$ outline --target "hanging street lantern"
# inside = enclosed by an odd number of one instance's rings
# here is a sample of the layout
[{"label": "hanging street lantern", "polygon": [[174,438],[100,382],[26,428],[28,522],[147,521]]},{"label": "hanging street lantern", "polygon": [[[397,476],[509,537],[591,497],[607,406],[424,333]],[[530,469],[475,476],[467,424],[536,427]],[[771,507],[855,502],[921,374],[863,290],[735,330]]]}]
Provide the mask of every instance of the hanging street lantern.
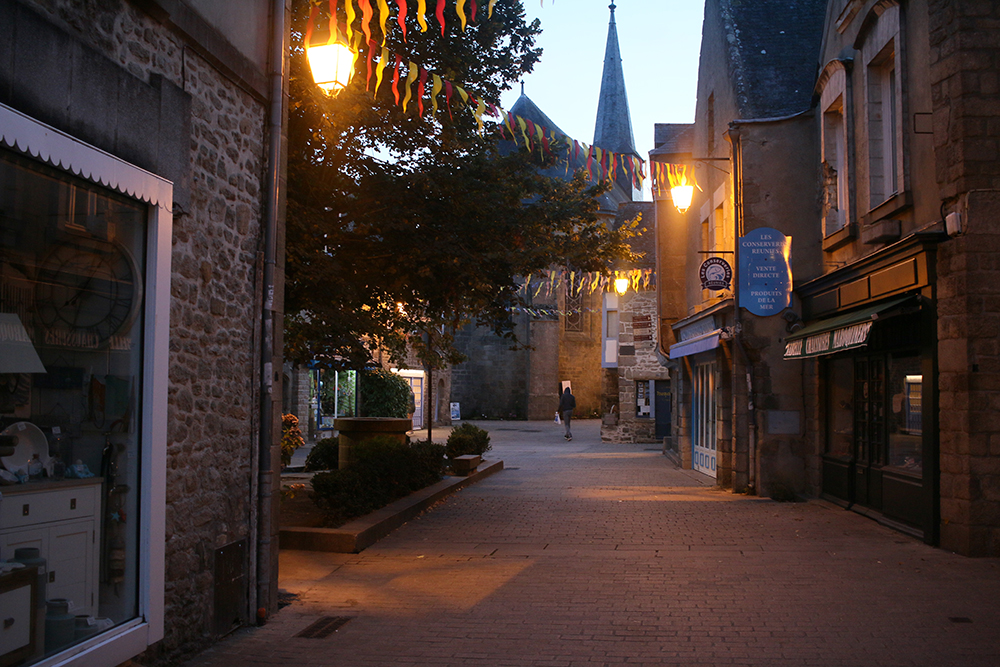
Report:
[{"label": "hanging street lantern", "polygon": [[313,41],[306,50],[307,57],[315,83],[329,95],[334,96],[344,89],[350,82],[354,74],[357,55],[350,47],[338,32],[326,42]]},{"label": "hanging street lantern", "polygon": [[681,164],[667,164],[667,170],[672,201],[676,209],[683,214],[689,209],[692,203],[695,184],[693,169],[687,165]]},{"label": "hanging street lantern", "polygon": [[629,285],[630,281],[628,277],[619,277],[621,276],[615,278],[614,282],[614,286],[616,291],[619,296],[623,295],[627,292]]}]

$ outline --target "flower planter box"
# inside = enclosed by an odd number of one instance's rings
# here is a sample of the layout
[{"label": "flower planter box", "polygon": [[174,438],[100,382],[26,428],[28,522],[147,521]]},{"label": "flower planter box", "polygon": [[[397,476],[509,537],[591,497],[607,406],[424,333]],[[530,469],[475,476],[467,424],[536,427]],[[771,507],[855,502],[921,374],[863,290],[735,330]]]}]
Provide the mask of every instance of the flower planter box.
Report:
[{"label": "flower planter box", "polygon": [[389,436],[401,443],[406,443],[407,434],[412,428],[412,420],[405,418],[339,418],[334,420],[334,428],[339,432],[339,469],[344,469],[349,465],[352,459],[351,453],[354,444],[380,436]]}]

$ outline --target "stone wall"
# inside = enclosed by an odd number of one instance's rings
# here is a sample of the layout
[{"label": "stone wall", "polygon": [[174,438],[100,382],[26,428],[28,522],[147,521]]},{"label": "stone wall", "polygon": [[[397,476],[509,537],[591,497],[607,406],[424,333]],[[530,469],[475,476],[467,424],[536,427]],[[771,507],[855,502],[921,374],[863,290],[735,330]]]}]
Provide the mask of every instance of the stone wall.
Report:
[{"label": "stone wall", "polygon": [[[257,384],[260,249],[264,192],[266,108],[260,97],[235,83],[169,27],[123,0],[81,3],[72,0],[26,1],[25,24],[37,16],[59,40],[98,65],[77,72],[48,52],[37,52],[32,74],[43,77],[48,66],[56,77],[74,76],[70,86],[91,99],[37,98],[31,111],[83,139],[174,181],[174,229],[171,285],[167,479],[165,639],[147,654],[146,660],[170,662],[177,656],[197,650],[214,641],[213,578],[216,549],[252,536],[256,518],[254,460],[257,452],[259,411]],[[140,99],[123,99],[121,92],[145,87],[184,91],[189,115],[178,118]],[[179,150],[183,164],[163,163],[161,155]],[[246,578],[250,592],[256,584],[248,552]],[[135,139],[134,146],[120,140],[131,132]],[[109,93],[114,104],[98,98]]]},{"label": "stone wall", "polygon": [[655,420],[651,418],[641,418],[636,415],[636,383],[642,381],[670,379],[670,372],[662,363],[657,347],[659,322],[657,312],[657,293],[653,290],[639,292],[630,291],[619,298],[618,389],[618,423],[602,425],[602,441],[622,443],[655,442]]},{"label": "stone wall", "polygon": [[[582,300],[583,314],[582,331],[569,331],[566,326],[566,315],[560,316],[559,367],[557,382],[549,388],[557,404],[561,381],[570,381],[572,385],[572,392],[576,400],[575,418],[592,418],[599,417],[602,403],[602,372],[601,368],[602,320],[602,292],[597,291],[584,295]],[[560,309],[565,311],[565,294],[560,299]]]},{"label": "stone wall", "polygon": [[938,337],[940,453],[940,516],[941,546],[968,555],[1000,556],[1000,363],[997,333],[1000,328],[1000,225],[996,213],[1000,204],[1000,83],[1000,43],[996,40],[1000,5],[984,1],[930,0],[928,6],[936,174],[944,210],[962,215],[962,234],[941,246],[938,253]]},{"label": "stone wall", "polygon": [[[525,380],[529,358],[534,354],[545,354],[545,346],[534,352],[529,350],[511,351],[509,342],[498,337],[486,328],[479,328],[470,324],[456,335],[455,345],[467,357],[466,361],[453,367],[451,373],[450,400],[460,403],[462,419],[475,419],[526,418],[527,389]],[[519,339],[525,337],[524,319],[528,315],[523,315],[516,330]]]}]

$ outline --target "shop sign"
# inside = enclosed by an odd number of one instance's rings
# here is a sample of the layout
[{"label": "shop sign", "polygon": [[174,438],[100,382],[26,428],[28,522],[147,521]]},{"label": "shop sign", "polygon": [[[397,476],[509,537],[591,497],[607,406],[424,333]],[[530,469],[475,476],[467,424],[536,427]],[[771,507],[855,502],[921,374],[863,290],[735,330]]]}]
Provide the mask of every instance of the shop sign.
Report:
[{"label": "shop sign", "polygon": [[791,304],[792,276],[790,265],[791,238],[772,228],[758,228],[739,238],[740,266],[740,306],[757,315],[764,316],[778,314]]},{"label": "shop sign", "polygon": [[865,345],[874,321],[870,320],[842,328],[787,342],[784,358],[808,357],[829,354]]},{"label": "shop sign", "polygon": [[728,263],[724,259],[716,257],[709,257],[702,264],[700,268],[699,275],[703,289],[716,291],[729,289],[732,278],[732,269]]}]

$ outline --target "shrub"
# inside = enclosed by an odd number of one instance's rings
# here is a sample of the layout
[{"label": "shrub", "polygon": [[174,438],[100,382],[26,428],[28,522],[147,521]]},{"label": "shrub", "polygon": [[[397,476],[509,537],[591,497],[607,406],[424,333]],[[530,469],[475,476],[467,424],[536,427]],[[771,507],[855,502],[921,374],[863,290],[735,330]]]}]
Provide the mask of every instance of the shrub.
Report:
[{"label": "shrub", "polygon": [[283,466],[289,465],[295,450],[304,444],[304,439],[299,429],[299,420],[294,414],[284,414],[282,417],[282,437],[280,445],[281,451],[281,461]]},{"label": "shrub", "polygon": [[449,460],[464,455],[482,455],[491,449],[489,433],[485,430],[469,423],[464,423],[453,429],[447,440],[446,451]]},{"label": "shrub", "polygon": [[336,436],[319,440],[307,456],[304,466],[304,471],[311,472],[326,470],[334,470],[338,469],[339,463],[339,439]]},{"label": "shrub", "polygon": [[358,379],[362,416],[375,417],[406,418],[410,413],[412,392],[409,385],[405,379],[399,375],[383,369],[367,369],[359,373]]},{"label": "shrub", "polygon": [[330,525],[336,525],[378,509],[401,497],[439,481],[443,473],[444,446],[426,442],[403,444],[383,435],[355,445],[352,450],[353,461],[347,469],[316,473],[312,480],[313,500],[327,513]]}]

